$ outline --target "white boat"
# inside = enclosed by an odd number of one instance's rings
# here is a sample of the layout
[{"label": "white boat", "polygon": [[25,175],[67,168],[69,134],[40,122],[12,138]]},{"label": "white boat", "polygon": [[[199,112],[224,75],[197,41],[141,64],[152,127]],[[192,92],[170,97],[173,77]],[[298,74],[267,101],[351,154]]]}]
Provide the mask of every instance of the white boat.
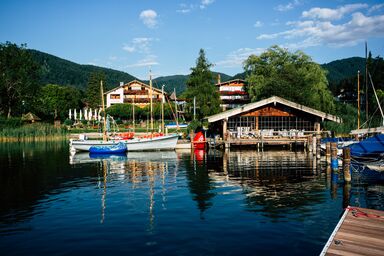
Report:
[{"label": "white boat", "polygon": [[371,170],[379,172],[384,172],[384,162],[381,161],[379,162],[367,164],[365,166]]},{"label": "white boat", "polygon": [[145,151],[168,150],[175,150],[178,139],[178,134],[170,134],[172,135],[167,135],[150,138],[135,138],[128,140],[112,140],[108,141],[98,140],[70,140],[70,147],[71,151],[89,151],[90,146],[105,146],[114,145],[119,142],[124,142],[127,146],[127,151]]}]

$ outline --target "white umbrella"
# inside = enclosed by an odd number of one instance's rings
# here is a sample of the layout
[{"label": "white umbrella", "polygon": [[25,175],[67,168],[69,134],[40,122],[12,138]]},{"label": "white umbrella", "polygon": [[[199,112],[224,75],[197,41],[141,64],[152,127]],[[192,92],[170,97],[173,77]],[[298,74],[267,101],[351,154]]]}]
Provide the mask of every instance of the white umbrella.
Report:
[{"label": "white umbrella", "polygon": [[69,119],[72,119],[72,112],[70,108],[69,111]]},{"label": "white umbrella", "polygon": [[84,109],[84,119],[87,120],[88,120],[88,113],[87,109]]},{"label": "white umbrella", "polygon": [[90,107],[88,115],[88,120],[90,120],[91,122],[92,118],[92,110]]},{"label": "white umbrella", "polygon": [[77,113],[75,108],[74,111],[74,120],[77,120]]},{"label": "white umbrella", "polygon": [[98,119],[97,118],[97,109],[95,109],[94,112],[94,120]]},{"label": "white umbrella", "polygon": [[80,108],[79,115],[79,119],[81,122],[82,118],[82,110]]}]

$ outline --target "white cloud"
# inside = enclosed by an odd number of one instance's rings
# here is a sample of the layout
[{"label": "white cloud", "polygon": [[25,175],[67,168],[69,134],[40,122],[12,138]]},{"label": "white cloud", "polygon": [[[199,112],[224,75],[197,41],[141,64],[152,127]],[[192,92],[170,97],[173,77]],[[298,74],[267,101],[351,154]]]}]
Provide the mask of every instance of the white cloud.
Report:
[{"label": "white cloud", "polygon": [[205,9],[206,7],[214,2],[214,0],[202,0],[200,5],[200,9]]},{"label": "white cloud", "polygon": [[257,55],[261,54],[266,49],[262,48],[254,48],[256,49],[248,48],[240,48],[228,54],[224,60],[216,62],[215,65],[217,66],[229,68],[242,66],[244,61],[252,54]]},{"label": "white cloud", "polygon": [[369,7],[368,13],[371,13],[379,10],[383,8],[384,7],[384,3],[382,4],[373,5],[370,9]]},{"label": "white cloud", "polygon": [[340,19],[346,14],[356,11],[356,10],[368,8],[368,4],[349,4],[340,7],[336,9],[324,8],[320,8],[318,7],[312,8],[308,11],[304,11],[302,14],[302,17],[307,18],[317,19],[328,20],[336,20]]},{"label": "white cloud", "polygon": [[158,61],[157,60],[157,56],[155,55],[147,55],[142,59],[135,63],[127,66],[127,68],[137,67],[141,67],[145,66],[150,67],[150,66],[159,65]]},{"label": "white cloud", "polygon": [[384,15],[371,16],[367,16],[360,12],[354,12],[360,9],[367,9],[367,14],[371,10],[380,10],[384,5],[375,5],[370,8],[367,4],[349,4],[334,9],[326,8],[313,8],[302,13],[302,18],[306,18],[306,20],[292,21],[285,24],[291,28],[281,32],[268,34],[261,34],[256,38],[259,40],[284,39],[284,47],[292,49],[300,49],[321,45],[332,47],[339,47],[356,45],[356,44],[369,38],[377,38],[384,37]]},{"label": "white cloud", "polygon": [[292,2],[287,3],[289,4],[283,5],[277,5],[279,6],[275,7],[275,10],[282,12],[288,11],[293,9],[297,6],[300,5],[300,1],[299,0],[295,0]]},{"label": "white cloud", "polygon": [[262,27],[263,25],[264,24],[260,21],[256,21],[254,25],[254,27],[259,28],[257,27]]},{"label": "white cloud", "polygon": [[155,28],[157,24],[157,19],[158,15],[157,14],[154,10],[149,9],[141,12],[139,16],[140,18],[143,22],[148,28]]},{"label": "white cloud", "polygon": [[191,12],[195,7],[194,5],[190,4],[191,5],[184,4],[180,4],[179,7],[178,11],[177,9],[176,12],[184,14]]},{"label": "white cloud", "polygon": [[129,45],[125,44],[123,47],[123,50],[129,52],[129,53],[133,53],[135,52],[147,54],[151,52],[150,51],[151,42],[155,40],[156,39],[151,38],[141,37],[137,38],[134,38]]}]

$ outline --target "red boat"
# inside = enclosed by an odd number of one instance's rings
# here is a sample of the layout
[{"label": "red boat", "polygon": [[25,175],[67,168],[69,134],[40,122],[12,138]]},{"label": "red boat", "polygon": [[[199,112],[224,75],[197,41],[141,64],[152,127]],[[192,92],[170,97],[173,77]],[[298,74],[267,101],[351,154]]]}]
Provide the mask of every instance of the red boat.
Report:
[{"label": "red boat", "polygon": [[201,131],[197,133],[196,133],[195,137],[193,139],[193,148],[196,149],[205,149],[206,145],[206,140],[203,132]]}]

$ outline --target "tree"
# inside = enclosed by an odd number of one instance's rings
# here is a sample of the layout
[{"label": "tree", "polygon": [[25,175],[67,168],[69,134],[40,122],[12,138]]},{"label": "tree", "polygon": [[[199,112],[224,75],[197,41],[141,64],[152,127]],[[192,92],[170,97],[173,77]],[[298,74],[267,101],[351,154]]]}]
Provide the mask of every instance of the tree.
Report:
[{"label": "tree", "polygon": [[106,88],[105,79],[105,74],[102,72],[92,72],[89,78],[88,85],[86,91],[86,104],[91,108],[96,108],[100,107],[101,103],[100,86],[100,81],[104,81],[103,87]]},{"label": "tree", "polygon": [[38,89],[39,71],[39,67],[33,60],[30,54],[26,49],[26,44],[18,45],[7,42],[4,44],[0,44],[0,90],[1,94],[0,103],[0,108],[3,113],[7,113],[7,117],[10,118],[14,109],[20,108],[24,104],[21,102],[31,102],[35,93]]},{"label": "tree", "polygon": [[47,116],[53,116],[55,120],[58,116],[63,120],[67,114],[69,109],[73,109],[81,107],[81,92],[77,89],[72,87],[66,86],[62,86],[53,84],[49,84],[42,87],[39,93],[38,99],[35,105],[38,111]]},{"label": "tree", "polygon": [[273,96],[278,96],[298,103],[304,105],[330,113],[334,112],[335,108],[333,97],[328,88],[328,83],[325,71],[317,63],[313,62],[309,56],[300,51],[293,53],[288,52],[288,51],[277,46],[273,46],[259,56],[252,55],[245,61],[244,68],[246,72],[246,79],[248,83],[248,92],[252,101],[255,101]]},{"label": "tree", "polygon": [[193,104],[193,98],[196,97],[196,103],[197,107],[196,112],[197,118],[201,119],[203,117],[217,113],[220,111],[220,97],[218,92],[215,87],[210,69],[212,66],[205,57],[205,53],[203,49],[200,49],[199,56],[196,62],[196,67],[191,68],[191,73],[187,81],[187,88],[183,96],[188,99],[187,109],[191,109]]}]

